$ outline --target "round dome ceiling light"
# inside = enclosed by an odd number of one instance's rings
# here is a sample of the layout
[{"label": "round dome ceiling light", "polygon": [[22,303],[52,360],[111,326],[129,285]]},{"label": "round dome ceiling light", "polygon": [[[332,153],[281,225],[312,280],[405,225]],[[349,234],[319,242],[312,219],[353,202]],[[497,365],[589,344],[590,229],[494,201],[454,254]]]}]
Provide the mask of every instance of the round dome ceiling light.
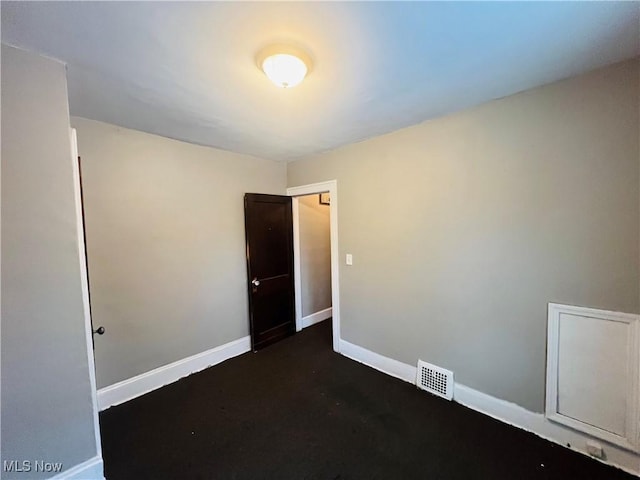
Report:
[{"label": "round dome ceiling light", "polygon": [[295,86],[302,82],[311,69],[311,60],[308,54],[301,49],[288,45],[272,45],[259,52],[256,58],[259,67],[274,84],[282,88],[290,88]]}]

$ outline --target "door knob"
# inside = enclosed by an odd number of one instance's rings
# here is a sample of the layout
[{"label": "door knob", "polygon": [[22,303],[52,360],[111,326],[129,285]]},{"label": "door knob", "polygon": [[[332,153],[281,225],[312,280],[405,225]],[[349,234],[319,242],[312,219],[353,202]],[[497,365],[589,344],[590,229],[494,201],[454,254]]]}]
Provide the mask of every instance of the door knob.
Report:
[{"label": "door knob", "polygon": [[256,278],[253,279],[252,282],[251,282],[254,287],[258,287],[260,285],[260,281],[259,281],[256,276]]},{"label": "door knob", "polygon": [[93,334],[97,334],[102,335],[105,333],[105,328],[102,326],[101,326],[94,330],[93,329]]}]

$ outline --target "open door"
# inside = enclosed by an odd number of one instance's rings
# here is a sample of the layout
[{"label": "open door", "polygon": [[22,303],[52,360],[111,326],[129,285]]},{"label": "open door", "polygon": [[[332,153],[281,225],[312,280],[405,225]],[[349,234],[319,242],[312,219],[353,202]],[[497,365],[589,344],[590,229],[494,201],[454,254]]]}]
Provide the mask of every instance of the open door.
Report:
[{"label": "open door", "polygon": [[284,196],[246,193],[245,198],[245,222],[250,326],[252,349],[255,351],[295,333],[295,311],[294,294],[292,208],[291,197]]},{"label": "open door", "polygon": [[[87,288],[89,284],[89,278],[86,236],[85,218],[84,201],[84,197],[82,179],[82,164],[81,157],[77,155],[78,163],[78,175],[81,209],[82,230],[84,250],[81,254],[83,254],[85,259],[85,267],[87,279]],[[95,351],[95,334],[102,335],[105,333],[105,329],[102,325],[96,329],[93,328],[93,318],[91,310],[91,293],[89,287],[87,292],[89,313],[91,325],[93,348]]]}]

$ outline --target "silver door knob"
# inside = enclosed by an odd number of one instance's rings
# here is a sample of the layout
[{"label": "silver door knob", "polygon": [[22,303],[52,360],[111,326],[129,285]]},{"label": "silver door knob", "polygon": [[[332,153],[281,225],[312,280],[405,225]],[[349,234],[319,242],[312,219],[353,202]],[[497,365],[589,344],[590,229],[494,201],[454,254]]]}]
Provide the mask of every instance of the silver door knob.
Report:
[{"label": "silver door knob", "polygon": [[252,283],[253,286],[258,287],[260,285],[260,281],[256,278],[254,278],[251,283]]}]

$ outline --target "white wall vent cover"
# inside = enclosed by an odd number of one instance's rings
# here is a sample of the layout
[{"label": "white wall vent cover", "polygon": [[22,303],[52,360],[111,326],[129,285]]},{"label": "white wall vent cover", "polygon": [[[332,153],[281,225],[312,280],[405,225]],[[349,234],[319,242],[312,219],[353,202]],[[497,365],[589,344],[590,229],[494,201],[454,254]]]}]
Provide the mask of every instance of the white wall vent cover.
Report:
[{"label": "white wall vent cover", "polygon": [[453,396],[453,372],[436,366],[420,360],[418,361],[416,385],[420,388],[434,394],[449,400],[452,400]]}]

